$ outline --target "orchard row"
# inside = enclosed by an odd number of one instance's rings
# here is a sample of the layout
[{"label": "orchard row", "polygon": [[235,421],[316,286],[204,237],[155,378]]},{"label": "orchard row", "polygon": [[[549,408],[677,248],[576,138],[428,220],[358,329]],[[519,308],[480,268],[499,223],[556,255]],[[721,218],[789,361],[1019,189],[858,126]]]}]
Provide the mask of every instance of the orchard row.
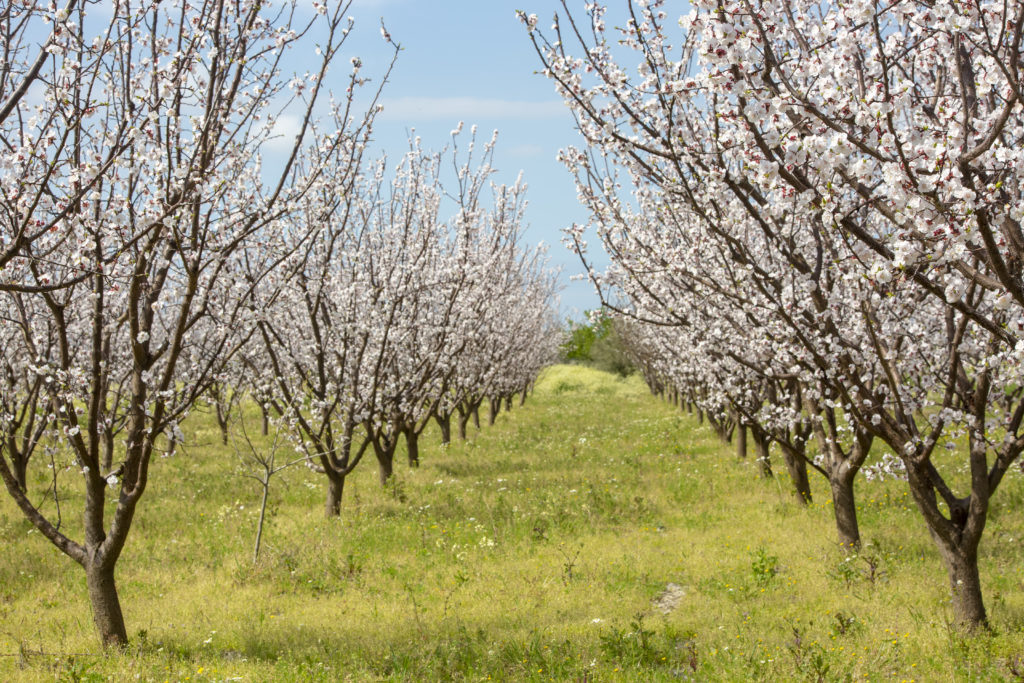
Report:
[{"label": "orchard row", "polygon": [[[241,396],[249,395],[291,440],[299,458],[326,475],[328,514],[338,514],[345,477],[372,451],[386,480],[401,436],[414,462],[417,439],[428,420],[436,418],[447,435],[454,417],[461,431],[486,400],[493,411],[525,392],[558,343],[552,307],[556,284],[542,250],[523,247],[524,185],[500,186],[491,181],[494,140],[480,146],[475,132],[460,151],[461,123],[444,152],[428,153],[415,138],[402,159],[373,158],[370,150],[380,96],[394,60],[371,79],[358,58],[338,64],[353,26],[344,3],[283,4],[205,0],[192,3],[116,2],[104,13],[76,0],[61,6],[18,3],[0,16],[4,48],[0,108],[0,469],[7,493],[40,534],[84,568],[95,622],[104,646],[128,641],[114,575],[155,460],[181,443],[180,423],[199,402],[215,403],[224,430],[235,428]],[[61,524],[72,502],[82,501],[81,524]],[[35,469],[50,479],[46,493],[30,490]],[[297,62],[310,70],[288,79],[281,74]],[[399,46],[380,31],[396,57]]]},{"label": "orchard row", "polygon": [[[992,497],[1024,449],[1024,231],[1023,2],[697,0],[684,17],[662,0],[634,0],[614,29],[600,2],[572,11],[566,2],[549,30],[533,15],[520,14],[548,76],[573,112],[587,145],[561,152],[612,262],[606,273],[589,272],[607,306],[621,313],[623,334],[653,388],[698,409],[726,432],[751,433],[766,468],[770,444],[777,444],[802,501],[810,498],[809,470],[824,476],[831,494],[840,544],[860,544],[854,486],[874,446],[886,446],[890,459],[868,466],[903,477],[948,571],[955,619],[971,628],[987,621],[977,560]],[[589,262],[584,226],[571,228],[567,241]]]}]

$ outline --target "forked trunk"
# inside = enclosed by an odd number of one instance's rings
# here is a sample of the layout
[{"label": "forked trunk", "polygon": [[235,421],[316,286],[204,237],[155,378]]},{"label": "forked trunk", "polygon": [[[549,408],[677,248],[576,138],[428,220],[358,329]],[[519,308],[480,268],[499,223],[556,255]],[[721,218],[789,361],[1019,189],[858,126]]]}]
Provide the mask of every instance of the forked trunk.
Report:
[{"label": "forked trunk", "polygon": [[373,445],[375,454],[378,461],[379,469],[379,480],[382,486],[386,486],[393,473],[393,466],[394,456],[398,441],[398,432],[393,433],[374,440]]},{"label": "forked trunk", "polygon": [[489,399],[489,404],[488,425],[494,425],[497,416],[501,408],[502,399],[499,397]]},{"label": "forked trunk", "polygon": [[946,567],[950,583],[953,618],[956,625],[969,631],[987,626],[987,616],[983,601],[977,555],[977,549],[987,518],[987,505],[978,505],[972,511],[972,500],[962,499],[953,503],[947,519],[935,504],[935,494],[929,474],[925,467],[907,465],[908,484],[916,503],[923,513],[931,535]]},{"label": "forked trunk", "polygon": [[218,415],[218,423],[220,430],[222,445],[228,446],[229,442],[229,434],[227,418],[222,420]]},{"label": "forked trunk", "polygon": [[88,592],[93,614],[94,622],[104,647],[108,649],[125,647],[128,642],[127,634],[114,578],[114,567],[102,562],[91,561],[85,566]]}]

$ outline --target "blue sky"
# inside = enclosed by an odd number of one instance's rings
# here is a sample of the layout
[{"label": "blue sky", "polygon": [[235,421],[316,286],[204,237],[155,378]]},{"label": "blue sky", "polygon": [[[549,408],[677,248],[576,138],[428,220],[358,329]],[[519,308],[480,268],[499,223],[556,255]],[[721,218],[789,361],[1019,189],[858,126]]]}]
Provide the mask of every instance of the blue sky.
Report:
[{"label": "blue sky", "polygon": [[[385,69],[392,53],[379,34],[382,18],[392,37],[403,48],[383,96],[384,110],[376,122],[376,145],[396,162],[408,148],[409,132],[414,129],[425,149],[438,150],[451,142],[450,133],[460,120],[465,122],[465,137],[473,124],[479,126],[478,141],[486,142],[496,128],[500,133],[495,155],[496,182],[513,183],[521,170],[528,185],[527,238],[531,246],[541,242],[548,244],[550,261],[562,270],[561,309],[563,316],[581,317],[583,311],[600,306],[589,282],[569,279],[584,272],[578,258],[562,245],[562,229],[574,223],[588,224],[588,213],[578,204],[572,177],[556,159],[558,149],[580,142],[569,110],[565,108],[550,81],[535,72],[541,67],[524,27],[516,16],[516,8],[540,16],[539,26],[546,29],[554,12],[561,8],[558,0],[353,0],[349,13],[356,25],[333,69],[335,87],[340,93],[347,84],[350,57],[357,56],[363,61],[362,76],[379,76]],[[283,145],[290,148],[289,126],[298,120],[287,116],[280,121]],[[285,68],[303,72],[302,53],[286,58]],[[99,2],[89,13],[104,19],[110,6]],[[300,0],[300,14],[312,11],[307,0]],[[582,12],[583,0],[571,0],[570,5]]]},{"label": "blue sky", "polygon": [[342,63],[354,54],[362,58],[366,74],[380,73],[387,56],[378,28],[382,17],[394,40],[404,48],[383,97],[385,107],[376,127],[378,144],[395,159],[407,147],[408,131],[414,127],[425,148],[436,149],[450,142],[450,132],[460,120],[479,127],[479,137],[486,141],[495,128],[500,131],[495,158],[496,181],[512,183],[521,170],[528,185],[527,236],[532,245],[542,241],[550,245],[551,262],[563,268],[562,314],[578,317],[582,311],[600,305],[588,282],[570,280],[570,275],[583,272],[578,259],[561,244],[561,229],[575,222],[587,223],[587,212],[578,204],[572,178],[555,157],[559,149],[579,140],[570,114],[547,79],[534,72],[541,66],[525,30],[514,14],[516,9],[538,14],[544,27],[560,3],[548,0],[355,0],[350,13],[357,21]]}]

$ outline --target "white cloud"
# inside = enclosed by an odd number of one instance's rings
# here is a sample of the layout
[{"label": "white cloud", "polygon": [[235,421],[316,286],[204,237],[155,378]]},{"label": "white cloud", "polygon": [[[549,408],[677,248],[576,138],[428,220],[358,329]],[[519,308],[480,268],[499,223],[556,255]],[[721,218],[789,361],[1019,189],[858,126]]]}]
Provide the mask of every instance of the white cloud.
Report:
[{"label": "white cloud", "polygon": [[464,97],[403,97],[383,100],[384,109],[381,115],[386,120],[406,121],[410,119],[419,120],[465,120],[469,122],[483,118],[526,119],[547,119],[568,115],[562,102],[556,101],[536,102],[483,98],[466,96]]},{"label": "white cloud", "polygon": [[509,148],[506,153],[512,157],[517,158],[534,158],[543,156],[551,150],[535,144],[523,144],[515,146]]},{"label": "white cloud", "polygon": [[283,114],[277,117],[270,132],[271,136],[265,145],[265,149],[271,152],[282,153],[289,152],[293,149],[296,137],[301,129],[301,119],[295,115]]}]

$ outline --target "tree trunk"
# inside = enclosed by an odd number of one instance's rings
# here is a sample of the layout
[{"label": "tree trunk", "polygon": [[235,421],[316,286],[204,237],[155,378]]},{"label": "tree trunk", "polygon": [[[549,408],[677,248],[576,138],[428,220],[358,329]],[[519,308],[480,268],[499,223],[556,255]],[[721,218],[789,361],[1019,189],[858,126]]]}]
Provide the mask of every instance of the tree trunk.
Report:
[{"label": "tree trunk", "polygon": [[128,644],[127,633],[115,583],[113,566],[108,567],[101,561],[91,561],[85,566],[88,592],[92,608],[94,623],[100,636],[104,648],[122,648]]},{"label": "tree trunk", "polygon": [[479,414],[480,402],[478,402],[473,405],[471,410],[473,422],[475,427],[479,430],[481,425],[480,424],[480,416]]},{"label": "tree trunk", "polygon": [[325,508],[325,514],[328,518],[340,516],[340,508],[345,482],[345,476],[337,473],[328,468],[325,468],[328,480],[328,485]]},{"label": "tree trunk", "polygon": [[854,486],[857,471],[840,465],[830,478],[830,482],[833,506],[837,528],[839,543],[845,548],[860,549],[859,527],[857,518],[854,491]]},{"label": "tree trunk", "polygon": [[17,454],[13,454],[12,461],[14,477],[20,490],[27,493],[27,471],[28,459],[21,457]]},{"label": "tree trunk", "polygon": [[378,453],[377,457],[379,466],[379,479],[382,486],[386,486],[388,481],[393,474],[393,451],[389,451],[382,453]]},{"label": "tree trunk", "polygon": [[407,447],[409,467],[419,467],[420,461],[419,463],[418,435],[415,430],[415,428],[411,428],[404,431]]},{"label": "tree trunk", "polygon": [[506,412],[510,412],[512,408],[512,394],[506,394],[504,398],[506,403],[504,404]]},{"label": "tree trunk", "polygon": [[443,445],[448,445],[451,441],[451,414],[446,414],[436,413],[434,417],[440,429],[442,442]]},{"label": "tree trunk", "polygon": [[266,437],[269,433],[269,414],[265,406],[261,402],[260,406],[262,418],[262,435]]},{"label": "tree trunk", "polygon": [[114,449],[115,445],[113,435],[105,431],[102,438],[103,456],[102,468],[104,472],[109,472],[112,468]]},{"label": "tree trunk", "polygon": [[489,404],[488,425],[494,425],[497,416],[501,408],[502,399],[499,397],[489,399]]},{"label": "tree trunk", "polygon": [[976,554],[959,548],[950,548],[939,542],[940,553],[946,565],[950,581],[954,623],[969,630],[974,630],[987,624],[987,617],[981,590],[980,578]]},{"label": "tree trunk", "polygon": [[801,504],[806,504],[812,501],[812,497],[808,477],[806,460],[798,454],[783,446],[782,452],[784,461],[791,479],[796,497]]},{"label": "tree trunk", "polygon": [[745,459],[747,456],[747,429],[745,425],[737,424],[736,431],[736,455],[738,459]]},{"label": "tree trunk", "polygon": [[265,471],[265,478],[260,481],[262,488],[262,495],[261,504],[257,527],[257,531],[254,543],[253,560],[254,565],[258,562],[261,546],[263,532],[269,495],[269,487],[271,472],[269,469]]},{"label": "tree trunk", "polygon": [[760,430],[751,429],[752,435],[755,445],[755,451],[761,477],[767,479],[773,477],[770,458],[770,440],[765,433]]},{"label": "tree trunk", "polygon": [[[979,500],[962,499],[949,505],[949,519],[945,517],[936,504],[936,494],[928,469],[930,462],[924,465],[911,462],[907,464],[907,477],[911,492],[928,525],[929,531],[939,551],[947,570],[951,589],[951,603],[954,621],[959,626],[971,632],[988,624],[981,589],[977,558],[977,550],[987,517],[987,500],[983,505]],[[979,475],[987,478],[987,472],[982,468]]]},{"label": "tree trunk", "polygon": [[458,415],[457,425],[458,427],[458,435],[461,441],[465,441],[467,438],[467,428],[471,415],[469,411],[464,411],[460,409]]},{"label": "tree trunk", "polygon": [[229,444],[229,438],[228,427],[231,410],[232,399],[231,390],[225,387],[218,386],[215,392],[215,412],[216,420],[220,429],[222,442],[225,446]]},{"label": "tree trunk", "polygon": [[218,416],[218,423],[220,430],[221,435],[222,445],[227,446],[229,443],[229,435],[227,419],[222,421]]},{"label": "tree trunk", "polygon": [[527,398],[527,393],[528,387],[524,386],[520,394],[519,401],[519,405],[520,407],[524,406]]}]

